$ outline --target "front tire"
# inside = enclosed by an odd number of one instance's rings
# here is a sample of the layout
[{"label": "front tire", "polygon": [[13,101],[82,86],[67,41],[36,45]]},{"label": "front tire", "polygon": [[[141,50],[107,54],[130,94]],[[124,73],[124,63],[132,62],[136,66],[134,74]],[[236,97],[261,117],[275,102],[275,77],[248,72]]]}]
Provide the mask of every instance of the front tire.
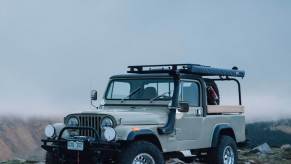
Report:
[{"label": "front tire", "polygon": [[119,156],[119,163],[122,164],[165,164],[163,156],[160,150],[153,144],[149,142],[143,141],[136,141],[138,142],[134,142],[125,147]]},{"label": "front tire", "polygon": [[46,156],[45,164],[60,164],[60,163],[57,156],[53,153],[52,152],[48,152],[47,151]]},{"label": "front tire", "polygon": [[216,148],[215,148],[209,152],[209,163],[224,164],[237,164],[238,156],[237,150],[237,146],[235,141],[232,137],[223,135],[220,138],[220,140]]}]

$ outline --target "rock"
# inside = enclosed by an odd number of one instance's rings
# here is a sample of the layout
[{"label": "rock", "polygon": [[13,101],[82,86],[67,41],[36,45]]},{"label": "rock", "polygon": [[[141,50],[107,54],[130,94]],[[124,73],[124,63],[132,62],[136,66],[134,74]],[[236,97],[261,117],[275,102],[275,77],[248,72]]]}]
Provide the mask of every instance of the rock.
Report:
[{"label": "rock", "polygon": [[291,159],[291,145],[287,144],[283,145],[282,145],[280,149],[282,150],[282,157],[286,159]]},{"label": "rock", "polygon": [[249,160],[244,163],[245,164],[255,164],[257,163],[253,160]]},{"label": "rock", "polygon": [[268,144],[266,143],[263,144],[258,146],[254,148],[249,152],[253,153],[257,153],[268,154],[272,154],[272,150]]},{"label": "rock", "polygon": [[290,144],[286,144],[281,146],[281,150],[287,151],[291,151],[291,145]]}]

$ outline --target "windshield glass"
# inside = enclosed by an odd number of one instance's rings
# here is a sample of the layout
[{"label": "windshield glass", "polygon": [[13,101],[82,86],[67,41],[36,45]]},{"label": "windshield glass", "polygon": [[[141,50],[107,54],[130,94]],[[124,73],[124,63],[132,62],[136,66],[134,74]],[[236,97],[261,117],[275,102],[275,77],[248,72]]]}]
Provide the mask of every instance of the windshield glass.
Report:
[{"label": "windshield glass", "polygon": [[105,98],[109,100],[149,100],[154,99],[158,101],[159,100],[171,100],[173,94],[174,86],[173,80],[169,79],[117,79],[111,81],[107,90],[107,92]]}]

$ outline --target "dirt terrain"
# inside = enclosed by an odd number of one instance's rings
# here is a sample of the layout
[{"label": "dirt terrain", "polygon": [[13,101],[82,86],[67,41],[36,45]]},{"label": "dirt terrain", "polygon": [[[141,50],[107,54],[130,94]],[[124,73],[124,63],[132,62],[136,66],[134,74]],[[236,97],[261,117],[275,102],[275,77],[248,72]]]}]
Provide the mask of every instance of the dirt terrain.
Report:
[{"label": "dirt terrain", "polygon": [[[272,151],[274,151],[270,154],[252,153],[248,152],[250,151],[250,149],[246,149],[242,150],[239,151],[239,164],[290,164],[291,162],[291,149],[285,150],[278,148],[272,148]],[[34,161],[14,160],[15,161],[9,161],[3,162],[0,164],[44,164],[44,162]],[[184,163],[178,160],[174,159],[172,160],[167,162],[167,164],[182,164]],[[202,164],[204,163],[195,162],[191,164]]]},{"label": "dirt terrain", "polygon": [[[51,123],[61,119],[56,117],[48,118],[38,118],[24,119],[16,117],[0,117],[0,163],[14,164],[20,163],[24,164],[31,163],[42,163],[38,161],[42,161],[44,156],[44,151],[40,147],[40,140],[43,136],[43,128],[49,123]],[[251,138],[252,142],[250,148],[266,142],[272,146],[276,146],[272,148],[272,153],[266,154],[250,152],[249,153],[250,149],[246,149],[240,150],[239,160],[241,164],[264,163],[287,163],[291,164],[291,153],[290,149],[286,150],[280,149],[280,146],[284,144],[291,144],[291,135],[290,131],[291,127],[291,120],[280,120],[282,121],[270,122],[265,122],[249,124],[248,123],[247,127],[249,134],[248,138]],[[179,163],[178,160],[170,160],[167,164]],[[10,159],[18,159],[12,161]],[[20,159],[25,159],[29,161],[27,161]]]}]

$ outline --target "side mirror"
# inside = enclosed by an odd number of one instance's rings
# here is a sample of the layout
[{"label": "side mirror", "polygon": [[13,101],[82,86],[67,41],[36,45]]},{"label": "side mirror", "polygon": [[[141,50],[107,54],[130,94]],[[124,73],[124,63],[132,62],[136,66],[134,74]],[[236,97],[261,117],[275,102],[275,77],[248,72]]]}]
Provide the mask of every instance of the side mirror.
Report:
[{"label": "side mirror", "polygon": [[185,102],[180,102],[182,103],[179,103],[180,108],[177,110],[180,112],[184,112],[185,113],[189,111],[189,104]]},{"label": "side mirror", "polygon": [[93,101],[97,100],[97,91],[96,90],[92,90],[91,93],[91,101]]}]

